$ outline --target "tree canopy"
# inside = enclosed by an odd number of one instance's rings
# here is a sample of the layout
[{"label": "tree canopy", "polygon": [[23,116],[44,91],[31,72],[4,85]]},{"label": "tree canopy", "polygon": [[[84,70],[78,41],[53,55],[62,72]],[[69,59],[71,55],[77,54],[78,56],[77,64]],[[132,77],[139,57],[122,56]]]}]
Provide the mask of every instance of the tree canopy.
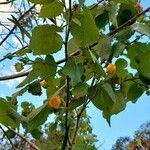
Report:
[{"label": "tree canopy", "polygon": [[[87,149],[92,150],[97,149],[94,144],[96,138],[92,131],[90,124],[89,117],[86,113],[86,109],[91,102],[97,109],[102,111],[104,117],[111,127],[111,116],[116,115],[126,108],[126,104],[130,101],[135,103],[143,93],[150,95],[150,45],[149,41],[150,33],[150,21],[149,15],[150,7],[143,9],[140,3],[136,0],[102,0],[89,5],[83,0],[76,1],[54,0],[23,0],[20,6],[17,0],[1,2],[0,5],[4,5],[11,3],[14,8],[19,10],[13,12],[9,20],[13,25],[10,30],[5,24],[1,23],[4,28],[4,35],[1,35],[0,47],[10,43],[12,48],[11,38],[15,37],[20,45],[16,49],[2,56],[0,62],[4,62],[8,60],[14,63],[15,62],[14,66],[17,73],[6,76],[0,76],[0,81],[11,80],[18,78],[25,77],[23,81],[16,86],[15,91],[11,96],[0,97],[0,121],[2,130],[12,144],[11,139],[2,127],[6,127],[10,131],[21,138],[28,146],[34,149],[45,149],[39,143],[34,141],[42,140],[45,132],[42,128],[45,123],[49,122],[47,130],[46,148],[50,144],[55,149],[66,149],[70,150],[75,149]],[[43,95],[47,95],[43,99],[43,104],[39,107],[33,104],[31,98],[20,103],[20,97],[27,93],[36,96],[38,101]],[[19,133],[19,129],[24,130],[25,135],[29,134],[34,139],[32,143]],[[49,121],[49,117],[55,116],[52,122]],[[143,36],[146,40],[142,40]]]}]

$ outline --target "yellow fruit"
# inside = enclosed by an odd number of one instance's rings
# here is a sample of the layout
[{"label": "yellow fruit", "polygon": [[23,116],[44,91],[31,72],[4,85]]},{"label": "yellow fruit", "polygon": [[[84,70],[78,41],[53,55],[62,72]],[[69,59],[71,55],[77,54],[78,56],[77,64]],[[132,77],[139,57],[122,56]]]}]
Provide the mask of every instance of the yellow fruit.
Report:
[{"label": "yellow fruit", "polygon": [[40,83],[40,84],[43,88],[47,88],[47,84],[45,80],[42,80]]},{"label": "yellow fruit", "polygon": [[61,104],[61,100],[59,96],[55,96],[51,98],[48,102],[48,107],[51,108],[58,109],[59,108]]},{"label": "yellow fruit", "polygon": [[109,64],[107,67],[107,72],[110,74],[114,74],[116,71],[116,65],[114,64]]},{"label": "yellow fruit", "polygon": [[142,7],[140,3],[136,3],[135,8],[138,12],[139,11],[143,8]]}]

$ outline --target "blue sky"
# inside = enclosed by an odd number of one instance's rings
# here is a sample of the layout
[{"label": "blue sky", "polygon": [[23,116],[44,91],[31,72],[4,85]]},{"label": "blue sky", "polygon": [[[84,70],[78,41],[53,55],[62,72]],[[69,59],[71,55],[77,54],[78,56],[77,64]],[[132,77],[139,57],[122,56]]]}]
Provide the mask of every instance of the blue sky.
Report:
[{"label": "blue sky", "polygon": [[[91,117],[91,123],[93,128],[93,132],[98,136],[99,143],[97,144],[102,146],[98,149],[101,150],[110,150],[112,146],[115,142],[118,137],[125,136],[129,136],[133,137],[134,131],[138,129],[141,124],[147,122],[145,121],[150,121],[150,97],[149,97],[145,94],[141,96],[138,101],[134,104],[130,102],[127,105],[126,109],[122,112],[117,115],[112,116],[111,122],[111,126],[110,128],[106,121],[102,116],[102,113],[92,105],[90,107],[88,111],[88,112]],[[150,6],[150,0],[141,0],[141,1],[143,8],[148,8],[146,7]],[[90,3],[93,1],[89,1]]]},{"label": "blue sky", "polygon": [[[150,108],[149,110],[150,104],[150,99],[147,95],[142,95],[140,99],[138,100],[136,104],[134,104],[130,102],[128,103],[126,108],[124,111],[117,115],[112,117],[111,122],[111,129],[108,125],[106,121],[102,116],[102,113],[92,105],[90,103],[90,107],[88,110],[89,116],[91,116],[91,123],[93,128],[93,132],[98,136],[99,143],[97,144],[102,144],[102,146],[98,149],[100,150],[104,150],[102,149],[109,150],[112,146],[112,145],[118,137],[123,136],[133,136],[135,130],[143,123],[147,121],[150,121]],[[7,95],[9,96],[16,91],[15,86],[20,81],[16,80],[9,80],[11,81],[0,82],[0,97],[4,97]],[[41,97],[31,96],[30,94],[26,93],[24,96],[19,98],[19,102],[26,100],[30,101],[36,105],[37,107],[41,105],[46,97],[46,94]],[[12,67],[9,67],[13,65],[11,61],[7,60],[2,63],[0,63],[0,69],[3,70],[3,74],[1,71],[0,76],[4,74],[12,74],[14,71]],[[150,0],[142,0],[141,2],[143,7],[145,8],[149,6],[150,6]],[[88,3],[92,3],[94,1],[87,0],[86,2]],[[1,58],[3,53],[1,50],[0,53]]]}]

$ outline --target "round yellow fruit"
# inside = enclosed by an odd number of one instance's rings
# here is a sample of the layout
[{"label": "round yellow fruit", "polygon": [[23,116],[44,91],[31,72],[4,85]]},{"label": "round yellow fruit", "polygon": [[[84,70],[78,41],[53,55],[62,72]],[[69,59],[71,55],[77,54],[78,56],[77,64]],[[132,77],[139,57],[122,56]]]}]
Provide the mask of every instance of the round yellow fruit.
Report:
[{"label": "round yellow fruit", "polygon": [[141,4],[138,2],[137,4],[136,2],[135,9],[138,11],[140,11],[142,8]]},{"label": "round yellow fruit", "polygon": [[107,72],[110,74],[114,74],[116,71],[116,65],[114,64],[109,64],[107,67]]},{"label": "round yellow fruit", "polygon": [[61,101],[60,96],[55,96],[53,97],[48,100],[48,107],[50,108],[59,109],[61,104]]},{"label": "round yellow fruit", "polygon": [[43,88],[47,88],[47,84],[45,80],[42,80],[40,83],[40,84]]}]

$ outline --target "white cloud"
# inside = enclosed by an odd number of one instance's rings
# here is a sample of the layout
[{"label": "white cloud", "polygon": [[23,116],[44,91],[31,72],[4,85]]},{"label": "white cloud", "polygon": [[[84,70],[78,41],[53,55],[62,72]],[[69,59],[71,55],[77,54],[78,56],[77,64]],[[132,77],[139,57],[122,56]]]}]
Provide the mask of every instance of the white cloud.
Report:
[{"label": "white cloud", "polygon": [[[6,85],[6,86],[10,88],[14,86],[15,86],[21,82],[22,82],[25,77],[21,77],[19,78],[14,79],[3,81],[1,81],[0,84]],[[8,69],[2,69],[1,74],[0,72],[0,76],[5,76],[15,74],[17,73],[14,66],[12,66]],[[27,69],[26,67],[23,71]]]},{"label": "white cloud", "polygon": [[[11,14],[13,13],[10,13],[16,9],[11,5],[11,3],[7,4],[0,4],[0,24],[9,25],[6,27],[11,26],[14,24],[12,23],[7,19],[10,18],[11,18]],[[4,27],[0,25],[0,32],[4,31],[2,32],[4,32],[5,28]],[[0,2],[6,2],[6,0],[0,0]]]}]

